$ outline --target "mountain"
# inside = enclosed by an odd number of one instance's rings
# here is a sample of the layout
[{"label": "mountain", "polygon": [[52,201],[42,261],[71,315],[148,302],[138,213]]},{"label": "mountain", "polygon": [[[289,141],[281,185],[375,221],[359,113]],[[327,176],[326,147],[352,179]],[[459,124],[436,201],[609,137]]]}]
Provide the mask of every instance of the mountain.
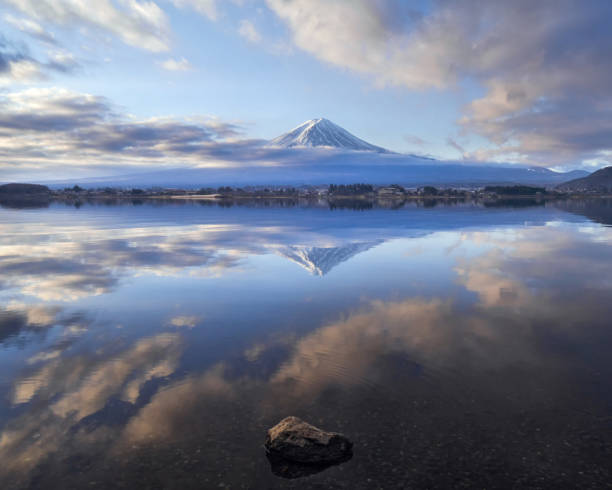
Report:
[{"label": "mountain", "polygon": [[589,172],[582,170],[573,170],[563,173],[557,173],[557,175],[563,178],[570,180],[574,179],[578,179],[586,177],[589,175]]},{"label": "mountain", "polygon": [[567,181],[589,175],[582,171],[563,173],[540,167],[528,167],[520,165],[438,160],[423,156],[395,153],[360,139],[327,119],[321,118],[308,121],[289,132],[267,142],[258,140],[238,149],[219,150],[213,157],[228,161],[228,165],[167,168],[160,170],[145,170],[128,174],[103,177],[48,181],[53,188],[71,186],[75,184],[87,187],[97,186],[148,187],[153,186],[191,188],[229,186],[235,187],[252,186],[288,186],[366,183],[376,185],[397,184],[412,188],[429,185],[438,186],[480,187],[488,185],[512,185],[516,184],[552,187]]},{"label": "mountain", "polygon": [[355,136],[343,128],[324,118],[320,118],[307,121],[290,131],[270,141],[269,146],[286,148],[303,147],[330,147],[353,151],[367,151],[379,153],[393,153],[388,150],[371,144]]},{"label": "mountain", "polygon": [[377,185],[399,184],[411,188],[428,185],[441,186],[481,187],[487,185],[512,185],[516,184],[552,187],[576,178],[586,176],[587,172],[558,173],[544,168],[533,169],[520,166],[505,166],[498,164],[464,164],[440,161],[429,161],[408,155],[390,154],[379,154],[371,152],[320,152],[316,149],[295,149],[288,149],[290,165],[266,166],[252,166],[246,172],[244,167],[196,168],[177,168],[99,178],[60,180],[44,182],[55,189],[77,184],[86,187],[120,186],[125,187],[176,187],[189,189],[211,186],[286,186],[342,184],[352,184],[362,182]]},{"label": "mountain", "polygon": [[600,192],[607,193],[612,192],[612,166],[608,166],[593,173],[583,178],[575,179],[557,186],[557,189],[562,191],[577,192]]},{"label": "mountain", "polygon": [[362,252],[366,251],[381,243],[382,239],[377,241],[353,243],[338,247],[307,247],[289,246],[277,251],[279,254],[296,263],[314,275],[322,276],[326,274],[339,264]]}]

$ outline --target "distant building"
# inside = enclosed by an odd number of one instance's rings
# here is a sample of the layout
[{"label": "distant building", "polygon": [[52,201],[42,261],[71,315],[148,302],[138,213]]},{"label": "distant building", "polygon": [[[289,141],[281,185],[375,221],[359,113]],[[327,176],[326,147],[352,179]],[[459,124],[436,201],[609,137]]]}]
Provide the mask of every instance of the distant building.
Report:
[{"label": "distant building", "polygon": [[398,185],[390,185],[392,186],[382,187],[377,190],[377,194],[379,198],[394,198],[403,197],[407,194],[404,188]]}]

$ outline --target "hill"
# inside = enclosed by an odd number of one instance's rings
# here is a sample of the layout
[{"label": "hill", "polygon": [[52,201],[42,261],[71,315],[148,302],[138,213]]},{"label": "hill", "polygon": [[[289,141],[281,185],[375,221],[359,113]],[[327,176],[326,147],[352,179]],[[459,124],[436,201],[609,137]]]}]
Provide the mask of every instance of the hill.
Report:
[{"label": "hill", "polygon": [[49,194],[50,190],[47,186],[35,184],[15,183],[10,183],[8,184],[0,185],[0,195],[4,196],[23,195],[32,195]]},{"label": "hill", "polygon": [[612,193],[612,165],[599,170],[583,178],[575,179],[557,186],[557,190],[568,192],[602,193]]}]

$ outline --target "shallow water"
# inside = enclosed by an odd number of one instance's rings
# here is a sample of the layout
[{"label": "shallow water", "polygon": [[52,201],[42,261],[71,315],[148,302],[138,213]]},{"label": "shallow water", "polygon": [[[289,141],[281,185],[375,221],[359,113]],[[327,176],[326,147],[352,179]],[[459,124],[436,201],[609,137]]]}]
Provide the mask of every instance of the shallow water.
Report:
[{"label": "shallow water", "polygon": [[[54,205],[44,208],[0,209],[0,485],[4,488],[453,488],[603,488],[612,481],[612,202],[596,200],[534,205],[501,205],[410,203],[398,209],[347,209],[322,206],[219,206],[197,202]],[[287,415],[296,415],[320,427],[345,433],[355,444],[352,460],[306,476],[271,467],[263,448],[266,430]]]}]

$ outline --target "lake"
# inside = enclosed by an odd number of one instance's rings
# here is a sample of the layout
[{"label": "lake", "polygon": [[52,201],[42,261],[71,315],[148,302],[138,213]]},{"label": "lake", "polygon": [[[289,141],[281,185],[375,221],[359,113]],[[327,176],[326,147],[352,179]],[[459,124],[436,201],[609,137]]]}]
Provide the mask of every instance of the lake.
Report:
[{"label": "lake", "polygon": [[[411,202],[395,208],[380,207],[235,203],[136,201],[0,209],[0,488],[460,488],[604,488],[612,479],[612,201],[471,203]],[[269,462],[263,447],[267,429],[291,414],[327,430],[342,432],[354,442],[354,457],[341,465],[311,469]]]}]

